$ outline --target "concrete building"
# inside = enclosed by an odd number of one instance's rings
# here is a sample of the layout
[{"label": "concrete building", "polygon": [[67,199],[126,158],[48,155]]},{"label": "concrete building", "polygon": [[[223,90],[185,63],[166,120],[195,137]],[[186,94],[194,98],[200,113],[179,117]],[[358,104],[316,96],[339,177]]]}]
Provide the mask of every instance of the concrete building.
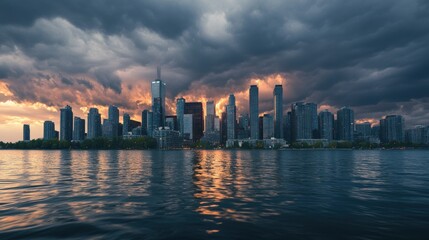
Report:
[{"label": "concrete building", "polygon": [[179,131],[172,130],[167,127],[163,128],[159,127],[161,128],[154,130],[154,138],[156,139],[158,148],[161,149],[174,149],[181,148],[183,144],[183,139]]},{"label": "concrete building", "polygon": [[404,142],[404,128],[405,126],[403,117],[400,115],[390,115],[385,117],[385,118],[380,120],[380,140],[382,143],[399,142]]},{"label": "concrete building", "polygon": [[97,108],[90,108],[88,115],[88,127],[87,138],[90,139],[96,138],[101,136],[102,135],[101,116]]},{"label": "concrete building", "polygon": [[119,133],[119,111],[118,107],[111,105],[108,109],[108,118],[112,126],[112,132],[110,137],[113,138],[118,136],[122,134],[122,133],[123,132]]},{"label": "concrete building", "polygon": [[269,139],[273,138],[275,134],[274,133],[274,121],[273,117],[269,114],[264,114],[263,119],[263,139]]},{"label": "concrete building", "polygon": [[187,102],[186,104],[185,102],[184,114],[192,114],[193,119],[192,120],[192,126],[193,128],[192,133],[193,137],[192,140],[197,141],[201,139],[203,135],[204,122],[203,113],[203,106],[201,102]]},{"label": "concrete building", "polygon": [[250,138],[253,139],[259,139],[259,93],[258,86],[256,85],[251,85],[249,91],[249,100],[250,120]]},{"label": "concrete building", "polygon": [[194,134],[193,129],[194,131],[193,124],[193,119],[194,119],[192,114],[184,114],[183,117],[183,134],[182,134],[184,139],[190,140],[194,140]]},{"label": "concrete building", "polygon": [[337,139],[340,140],[352,142],[354,139],[354,130],[355,126],[354,117],[354,111],[348,107],[342,107],[341,109],[337,111],[337,131],[338,136]]},{"label": "concrete building", "polygon": [[206,132],[210,132],[214,131],[214,127],[215,111],[215,106],[214,101],[207,101],[206,104],[206,115],[205,119],[206,119],[205,123],[205,127],[204,131]]},{"label": "concrete building", "polygon": [[74,123],[73,136],[73,140],[76,141],[83,141],[85,138],[85,120],[79,117],[74,117]]},{"label": "concrete building", "polygon": [[23,127],[23,141],[30,141],[30,125],[28,124],[24,124]]},{"label": "concrete building", "polygon": [[44,130],[43,139],[46,140],[51,140],[56,138],[55,135],[55,123],[52,121],[45,121],[44,124]]},{"label": "concrete building", "polygon": [[67,105],[67,106],[61,109],[60,110],[60,140],[70,141],[72,140],[73,132],[73,114],[72,109],[71,107]]},{"label": "concrete building", "polygon": [[284,135],[283,126],[283,90],[282,85],[276,85],[273,92],[274,98],[274,134],[275,138],[279,139],[283,139],[284,138],[283,133]]},{"label": "concrete building", "polygon": [[333,137],[334,131],[334,115],[330,112],[327,110],[325,110],[320,112],[318,117],[319,133],[320,139],[325,139],[329,142],[333,140],[335,138]]},{"label": "concrete building", "polygon": [[186,100],[182,97],[183,98],[178,98],[176,101],[176,111],[178,127],[179,132],[182,134],[184,133],[184,122],[185,106]]},{"label": "concrete building", "polygon": [[232,94],[230,94],[228,104],[226,108],[227,116],[227,139],[236,139],[236,115],[235,96]]},{"label": "concrete building", "polygon": [[367,122],[363,122],[365,123],[355,124],[356,133],[354,138],[356,139],[354,140],[364,141],[369,142],[371,137],[371,123]]}]

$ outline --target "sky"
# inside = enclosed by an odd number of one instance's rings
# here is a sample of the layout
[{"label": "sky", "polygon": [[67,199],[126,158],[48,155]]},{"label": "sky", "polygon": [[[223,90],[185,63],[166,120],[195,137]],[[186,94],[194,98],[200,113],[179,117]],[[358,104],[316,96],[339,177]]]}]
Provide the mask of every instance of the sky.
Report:
[{"label": "sky", "polygon": [[275,84],[284,84],[284,112],[289,111],[291,103],[301,101],[318,103],[319,109],[335,111],[343,106],[354,108],[356,120],[375,123],[383,116],[391,114],[404,114],[407,127],[429,124],[429,0],[361,0],[357,1],[331,0],[272,0],[268,1],[246,0],[159,1],[145,0],[112,1],[106,0],[69,0],[55,1],[1,0],[0,5],[0,141],[16,141],[22,139],[22,123],[31,124],[31,138],[42,137],[44,120],[53,120],[59,130],[59,109],[68,104],[73,108],[74,115],[86,118],[89,107],[98,107],[105,118],[109,104],[119,106],[121,114],[128,111],[137,121],[142,110],[150,107],[150,81],[156,78],[156,66],[162,66],[162,79],[167,83],[167,114],[175,114],[175,99],[182,96],[188,101],[215,100],[218,114],[222,109],[230,92],[236,95],[239,114],[248,112],[248,89],[251,84],[258,84],[260,91],[260,114],[273,111],[273,89]]}]

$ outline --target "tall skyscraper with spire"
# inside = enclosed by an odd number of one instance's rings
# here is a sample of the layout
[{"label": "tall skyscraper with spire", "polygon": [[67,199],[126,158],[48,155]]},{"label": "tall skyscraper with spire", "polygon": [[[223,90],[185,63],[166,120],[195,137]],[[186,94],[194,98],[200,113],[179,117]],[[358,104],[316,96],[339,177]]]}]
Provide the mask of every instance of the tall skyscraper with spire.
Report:
[{"label": "tall skyscraper with spire", "polygon": [[283,126],[283,90],[282,85],[276,85],[273,92],[274,98],[274,137],[279,139],[283,139],[283,133],[284,135]]},{"label": "tall skyscraper with spire", "polygon": [[159,66],[157,69],[157,79],[153,80],[151,84],[152,103],[153,121],[153,129],[157,129],[159,127],[163,127],[165,124],[165,89],[166,85],[161,79],[161,69]]},{"label": "tall skyscraper with spire", "polygon": [[256,85],[251,85],[249,91],[249,99],[250,119],[250,135],[251,139],[259,139],[259,109],[258,86]]}]

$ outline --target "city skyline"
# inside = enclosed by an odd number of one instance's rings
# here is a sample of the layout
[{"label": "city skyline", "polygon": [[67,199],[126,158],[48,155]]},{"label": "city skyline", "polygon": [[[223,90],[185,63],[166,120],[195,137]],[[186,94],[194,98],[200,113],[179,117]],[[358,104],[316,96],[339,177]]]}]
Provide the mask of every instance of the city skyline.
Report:
[{"label": "city skyline", "polygon": [[[63,4],[10,1],[1,1],[0,6],[0,102],[0,141],[15,141],[21,139],[22,124],[32,124],[31,135],[37,137],[43,137],[43,122],[50,119],[59,127],[59,109],[70,104],[75,115],[85,119],[90,107],[97,107],[105,119],[108,106],[113,105],[137,119],[143,109],[151,109],[151,82],[157,78],[156,66],[162,66],[162,77],[166,85],[165,116],[174,113],[176,99],[182,96],[190,102],[205,102],[213,99],[216,103],[216,113],[219,117],[230,93],[236,97],[237,115],[249,112],[248,87],[256,83],[259,88],[259,113],[272,113],[272,85],[283,84],[283,107],[284,115],[291,104],[301,101],[318,103],[318,112],[326,108],[335,113],[343,106],[350,106],[359,120],[375,123],[384,116],[395,114],[404,116],[408,126],[426,125],[429,118],[429,103],[428,99],[429,77],[427,66],[429,53],[427,29],[429,18],[423,11],[429,7],[425,1],[364,1],[349,3],[338,1],[327,2],[295,1],[261,3],[257,1],[209,3],[205,1],[195,2],[155,1],[131,2],[121,6],[111,3],[112,9],[89,2],[67,1]],[[86,11],[72,11],[83,7]],[[124,16],[124,18],[112,18],[108,16]],[[157,16],[156,20],[147,16]]]}]

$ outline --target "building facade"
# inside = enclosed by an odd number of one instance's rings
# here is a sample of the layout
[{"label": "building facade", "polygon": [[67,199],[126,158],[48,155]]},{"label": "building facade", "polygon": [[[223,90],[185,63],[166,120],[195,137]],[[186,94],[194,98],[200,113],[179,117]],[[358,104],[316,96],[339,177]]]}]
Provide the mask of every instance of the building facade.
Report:
[{"label": "building facade", "polygon": [[55,123],[52,121],[45,121],[44,124],[44,130],[43,139],[46,140],[51,140],[56,138],[55,133]]},{"label": "building facade", "polygon": [[274,98],[274,137],[279,139],[283,139],[284,138],[283,133],[284,135],[283,126],[283,90],[282,85],[276,85],[273,92]]},{"label": "building facade", "polygon": [[258,86],[256,85],[251,85],[249,91],[249,98],[250,126],[250,138],[253,139],[259,139],[259,93]]},{"label": "building facade", "polygon": [[60,140],[66,141],[70,141],[72,140],[73,132],[73,114],[72,109],[71,107],[67,105],[67,106],[61,109],[60,110]]}]

